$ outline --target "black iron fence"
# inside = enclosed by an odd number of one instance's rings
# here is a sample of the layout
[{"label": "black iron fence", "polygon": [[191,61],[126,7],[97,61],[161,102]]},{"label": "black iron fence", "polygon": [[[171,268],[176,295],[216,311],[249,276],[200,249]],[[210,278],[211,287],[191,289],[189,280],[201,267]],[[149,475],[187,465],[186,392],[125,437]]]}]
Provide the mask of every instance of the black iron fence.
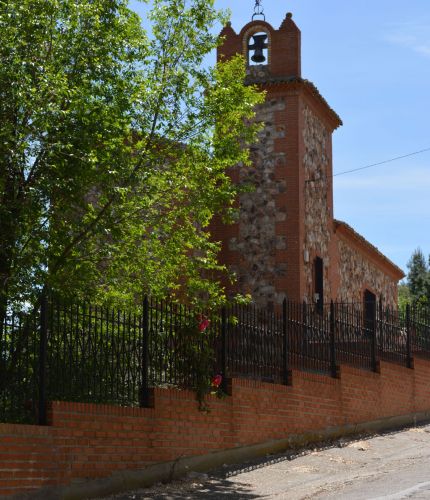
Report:
[{"label": "black iron fence", "polygon": [[40,310],[29,312],[12,312],[5,317],[0,328],[0,422],[33,423],[37,417],[38,411],[36,404],[39,398],[38,389],[42,381],[39,371],[42,365],[40,354],[41,343],[40,338]]},{"label": "black iron fence", "polygon": [[196,389],[202,378],[218,374],[224,377],[244,377],[285,384],[289,383],[289,375],[292,368],[337,376],[337,366],[341,363],[375,371],[379,359],[413,368],[413,357],[430,357],[430,314],[428,308],[407,308],[401,311],[378,304],[370,308],[365,305],[332,303],[321,307],[284,301],[280,311],[263,310],[251,305],[232,305],[219,311],[204,314],[182,305],[145,298],[137,312],[125,312],[89,304],[67,303],[44,296],[36,310],[8,314],[0,326],[0,422],[46,423],[46,400],[60,400],[117,404],[127,406],[148,406],[151,387],[175,387]]}]

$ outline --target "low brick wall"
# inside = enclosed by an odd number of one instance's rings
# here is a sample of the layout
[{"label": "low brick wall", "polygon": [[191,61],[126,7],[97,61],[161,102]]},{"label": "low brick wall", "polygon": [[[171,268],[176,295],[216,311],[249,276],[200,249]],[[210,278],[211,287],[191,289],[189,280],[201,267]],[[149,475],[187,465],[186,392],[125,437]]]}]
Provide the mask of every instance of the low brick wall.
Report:
[{"label": "low brick wall", "polygon": [[232,380],[232,395],[222,400],[210,397],[208,401],[211,411],[207,413],[199,411],[193,392],[162,389],[154,390],[154,408],[142,409],[64,402],[52,402],[50,409],[50,425],[46,427],[5,424],[0,424],[0,496],[34,490],[45,486],[67,484],[76,479],[108,477],[115,471],[129,469],[141,469],[148,465],[173,460],[179,457],[203,455],[212,452],[285,438],[292,434],[323,430],[332,427],[371,421],[386,417],[430,410],[430,362],[415,359],[415,370],[381,362],[380,373],[372,373],[345,366],[341,366],[339,379],[297,371],[293,371],[291,387],[237,379]]}]

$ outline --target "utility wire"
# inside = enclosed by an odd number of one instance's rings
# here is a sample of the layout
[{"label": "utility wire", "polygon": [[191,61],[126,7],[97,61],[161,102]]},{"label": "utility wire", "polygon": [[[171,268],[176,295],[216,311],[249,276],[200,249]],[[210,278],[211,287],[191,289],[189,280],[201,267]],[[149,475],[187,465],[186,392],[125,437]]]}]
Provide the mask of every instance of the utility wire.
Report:
[{"label": "utility wire", "polygon": [[430,148],[425,148],[427,149],[420,150],[412,153],[397,157],[377,163],[372,164],[362,167],[354,169],[333,174],[333,178],[334,177],[351,173],[367,169],[385,164],[413,156],[426,152],[430,151]]}]

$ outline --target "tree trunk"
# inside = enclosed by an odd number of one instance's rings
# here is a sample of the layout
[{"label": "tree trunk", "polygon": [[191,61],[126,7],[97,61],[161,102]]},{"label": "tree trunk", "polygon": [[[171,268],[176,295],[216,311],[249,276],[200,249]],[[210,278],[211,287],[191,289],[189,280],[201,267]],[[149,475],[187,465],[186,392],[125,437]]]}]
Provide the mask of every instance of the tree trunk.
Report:
[{"label": "tree trunk", "polygon": [[4,183],[4,190],[3,195],[0,200],[0,297],[0,342],[3,335],[4,325],[3,325],[10,299],[10,282],[17,246],[17,241],[20,231],[19,231],[24,201],[24,194],[20,176],[12,167],[8,167],[6,162],[6,174],[3,179]]}]

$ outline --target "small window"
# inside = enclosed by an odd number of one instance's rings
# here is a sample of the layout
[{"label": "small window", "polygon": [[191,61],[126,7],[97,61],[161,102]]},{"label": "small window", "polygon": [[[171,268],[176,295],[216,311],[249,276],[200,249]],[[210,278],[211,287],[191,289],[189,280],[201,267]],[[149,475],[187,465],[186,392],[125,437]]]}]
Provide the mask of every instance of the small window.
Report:
[{"label": "small window", "polygon": [[317,312],[323,312],[324,302],[324,270],[323,259],[319,257],[316,257],[314,263],[315,285],[315,296],[314,296]]},{"label": "small window", "polygon": [[267,33],[263,32],[259,32],[254,34],[249,38],[248,43],[248,65],[262,65],[267,64],[268,58],[268,37]]}]

